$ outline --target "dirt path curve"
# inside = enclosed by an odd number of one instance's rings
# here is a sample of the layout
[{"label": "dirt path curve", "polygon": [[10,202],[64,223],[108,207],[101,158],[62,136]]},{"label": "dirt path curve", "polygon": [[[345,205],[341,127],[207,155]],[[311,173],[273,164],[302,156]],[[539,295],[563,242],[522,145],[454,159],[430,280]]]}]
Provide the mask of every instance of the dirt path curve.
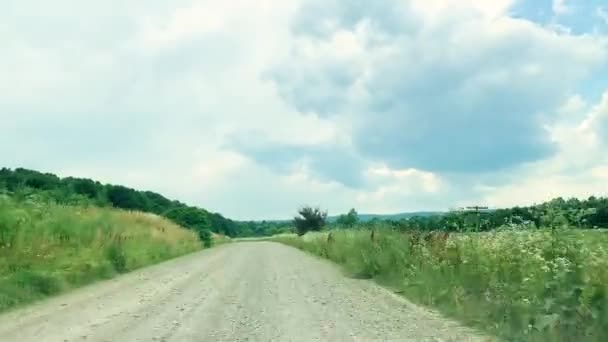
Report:
[{"label": "dirt path curve", "polygon": [[186,341],[427,341],[486,341],[469,330],[414,305],[371,282],[344,277],[334,265],[287,246],[269,242],[245,242],[231,244],[190,255],[97,284],[0,316],[0,342],[50,342],[79,341],[98,342],[165,341],[169,342]]}]

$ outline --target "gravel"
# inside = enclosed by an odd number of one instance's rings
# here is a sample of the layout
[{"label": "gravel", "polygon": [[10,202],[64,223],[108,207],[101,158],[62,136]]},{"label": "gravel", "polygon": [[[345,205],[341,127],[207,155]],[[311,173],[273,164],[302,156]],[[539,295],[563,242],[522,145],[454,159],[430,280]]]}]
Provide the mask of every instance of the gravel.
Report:
[{"label": "gravel", "polygon": [[415,305],[370,281],[353,279],[344,276],[335,265],[293,248],[272,242],[242,242],[225,245],[173,260],[74,291],[0,316],[0,341],[36,342],[95,341],[168,341],[386,341],[490,341],[490,339],[428,310]]}]

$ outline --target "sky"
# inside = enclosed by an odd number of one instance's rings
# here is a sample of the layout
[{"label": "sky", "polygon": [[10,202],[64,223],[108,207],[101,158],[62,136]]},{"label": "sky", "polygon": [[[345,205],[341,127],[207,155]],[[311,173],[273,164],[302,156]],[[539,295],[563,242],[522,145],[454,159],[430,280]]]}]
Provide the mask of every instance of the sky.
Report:
[{"label": "sky", "polygon": [[318,205],[335,215],[353,208],[365,213],[392,213],[421,210],[442,210],[467,204],[500,207],[538,203],[558,196],[573,197],[608,195],[608,0],[236,0],[225,2],[206,0],[74,1],[7,0],[0,7],[0,166],[30,168],[66,176],[77,176],[149,190],[238,219],[289,219],[301,205]]}]

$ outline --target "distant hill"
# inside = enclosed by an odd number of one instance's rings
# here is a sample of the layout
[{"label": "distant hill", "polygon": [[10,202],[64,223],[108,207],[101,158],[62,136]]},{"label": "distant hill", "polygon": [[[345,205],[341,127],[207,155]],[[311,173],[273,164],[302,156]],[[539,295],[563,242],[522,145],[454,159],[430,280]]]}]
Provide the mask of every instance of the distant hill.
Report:
[{"label": "distant hill", "polygon": [[[417,212],[408,212],[393,214],[359,214],[358,217],[361,222],[367,222],[372,220],[375,218],[382,220],[397,220],[414,217],[428,217],[432,216],[441,215],[446,212],[434,211],[419,211]],[[278,224],[288,224],[293,221],[290,219],[269,219],[265,220],[259,220],[254,222],[264,222]],[[335,215],[327,217],[327,222],[334,223],[340,215]]]},{"label": "distant hill", "polygon": [[[360,221],[365,222],[371,221],[375,218],[383,220],[398,220],[405,219],[418,216],[419,217],[427,217],[439,215],[443,214],[445,212],[433,211],[420,211],[416,212],[409,212],[393,214],[358,214]],[[329,216],[328,219],[329,222],[335,222],[339,216]]]}]

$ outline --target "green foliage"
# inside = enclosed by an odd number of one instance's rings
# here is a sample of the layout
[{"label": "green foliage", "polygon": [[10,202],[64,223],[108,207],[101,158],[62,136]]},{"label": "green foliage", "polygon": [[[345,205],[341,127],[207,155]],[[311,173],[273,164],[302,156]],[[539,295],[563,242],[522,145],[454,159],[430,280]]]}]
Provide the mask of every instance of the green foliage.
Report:
[{"label": "green foliage", "polygon": [[355,277],[372,278],[419,303],[435,307],[448,315],[511,341],[608,341],[608,309],[608,233],[604,231],[551,229],[542,229],[535,231],[515,229],[498,230],[487,233],[399,232],[386,226],[377,230],[357,229],[334,231],[303,236],[281,236],[274,239],[337,262]]},{"label": "green foliage", "polygon": [[305,234],[310,231],[319,231],[324,227],[327,216],[327,212],[321,211],[321,208],[314,208],[307,206],[305,206],[298,210],[299,216],[295,216],[293,223],[295,227],[297,234],[301,236]]},{"label": "green foliage", "polygon": [[211,225],[208,213],[206,211],[193,207],[186,207],[184,206],[171,209],[163,214],[164,216],[181,225],[185,227],[193,229],[197,231],[210,230]]},{"label": "green foliage", "polygon": [[238,222],[239,232],[239,236],[244,237],[258,237],[269,236],[286,233],[292,233],[294,230],[293,224],[289,221],[285,222],[279,221],[280,222],[260,221],[257,222],[253,221],[249,221],[245,222]]},{"label": "green foliage", "polygon": [[60,292],[64,287],[64,285],[61,280],[46,274],[41,274],[29,271],[19,271],[14,278],[17,285],[18,286],[32,293],[38,293],[44,296],[49,296]]},{"label": "green foliage", "polygon": [[341,226],[351,228],[357,224],[359,222],[359,218],[357,213],[355,209],[353,208],[346,214],[341,215],[337,218],[336,223]]},{"label": "green foliage", "polygon": [[142,196],[146,204],[146,211],[154,213],[159,215],[166,211],[169,208],[173,208],[179,206],[179,203],[177,205],[168,199],[161,195],[150,191],[143,191],[140,196]]},{"label": "green foliage", "polygon": [[207,229],[203,229],[198,231],[198,235],[200,240],[202,241],[205,248],[209,248],[213,246],[213,239],[211,231]]},{"label": "green foliage", "polygon": [[[177,201],[170,200],[159,194],[149,191],[140,191],[119,185],[103,184],[89,179],[68,177],[60,178],[52,174],[46,174],[31,170],[19,168],[14,170],[4,168],[0,170],[0,192],[20,200],[30,200],[40,202],[87,206],[113,207],[123,209],[147,212],[165,216],[181,224],[196,216],[198,221],[193,224],[185,224],[186,227],[196,229],[209,229],[214,232],[232,237],[243,234],[243,225],[226,218],[217,213],[211,213],[201,208],[191,207]],[[184,218],[180,217],[181,212],[188,217]],[[207,217],[203,220],[201,216]]]},{"label": "green foliage", "polygon": [[107,257],[115,270],[120,273],[127,272],[127,258],[125,252],[123,248],[120,244],[115,244],[108,246],[106,251]]},{"label": "green foliage", "polygon": [[132,210],[148,211],[147,208],[144,196],[143,196],[138,192],[132,189],[122,186],[107,185],[106,188],[106,192],[107,198],[113,207],[125,209]]},{"label": "green foliage", "polygon": [[63,180],[68,184],[69,184],[69,188],[75,193],[92,199],[96,198],[100,196],[103,189],[99,182],[95,182],[89,179],[73,178],[70,177]]},{"label": "green foliage", "polygon": [[197,234],[158,216],[106,208],[61,205],[33,200],[30,196],[20,199],[0,196],[0,311],[95,281],[174,257],[198,250],[202,247]]},{"label": "green foliage", "polygon": [[528,207],[517,207],[501,209],[485,212],[453,212],[425,217],[414,217],[397,221],[386,220],[386,223],[399,230],[421,230],[425,231],[440,230],[455,232],[487,231],[504,228],[513,227],[520,229],[537,229],[545,227],[564,227],[588,229],[608,228],[608,198],[601,198],[591,197],[586,200],[556,198],[548,202]]},{"label": "green foliage", "polygon": [[[49,203],[55,203],[84,206],[112,206],[117,208],[147,212],[163,215],[183,224],[184,220],[175,215],[174,209],[185,208],[182,212],[192,217],[191,211],[199,211],[200,216],[207,216],[206,223],[197,224],[202,229],[209,229],[213,232],[231,237],[255,237],[279,234],[289,232],[298,227],[292,222],[238,222],[228,219],[217,213],[212,213],[201,208],[191,207],[180,202],[168,199],[161,195],[150,191],[138,191],[124,186],[106,185],[86,178],[60,178],[54,175],[20,168],[14,170],[3,168],[0,171],[0,194],[8,195],[17,199]],[[383,220],[376,219],[366,223],[359,223],[358,216],[354,209],[338,218],[338,223],[330,224],[330,228],[336,226],[340,227],[367,226],[387,223],[400,230],[433,230],[437,228],[448,231],[485,231],[511,226],[531,228],[567,226],[581,228],[608,228],[608,199],[591,197],[585,200],[558,198],[543,204],[527,207],[517,207],[479,213],[466,213],[452,212],[441,215],[421,216],[398,220]],[[186,224],[188,228],[196,229],[197,225]],[[312,230],[321,229],[314,225]]]}]

